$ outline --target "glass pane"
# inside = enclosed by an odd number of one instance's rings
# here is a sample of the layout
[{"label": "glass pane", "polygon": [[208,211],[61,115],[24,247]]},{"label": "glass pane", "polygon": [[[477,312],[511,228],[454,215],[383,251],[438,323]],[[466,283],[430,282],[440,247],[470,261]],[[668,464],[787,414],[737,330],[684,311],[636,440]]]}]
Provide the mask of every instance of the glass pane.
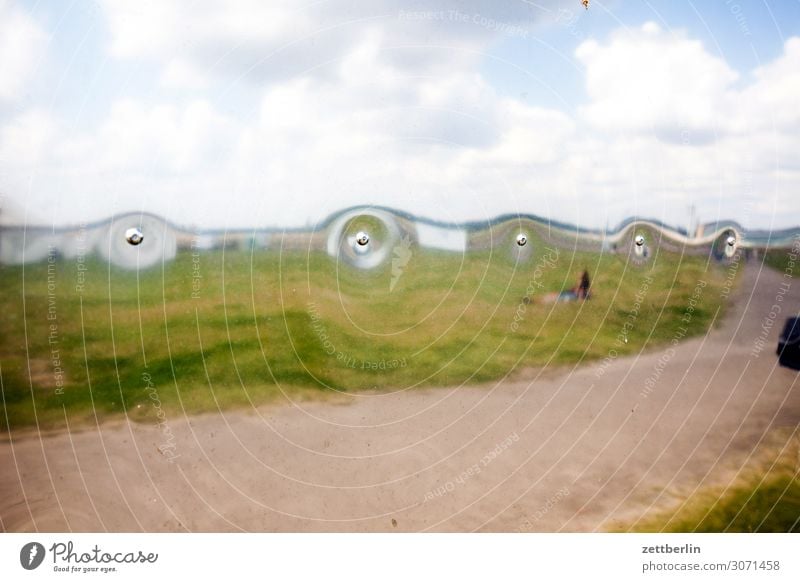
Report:
[{"label": "glass pane", "polygon": [[797,7],[619,3],[543,2],[331,2],[309,5],[281,2],[212,7],[178,3],[0,4],[0,378],[2,382],[0,513],[5,531],[694,531],[795,531],[800,527],[796,467],[798,341],[800,214],[798,160],[800,21]]}]

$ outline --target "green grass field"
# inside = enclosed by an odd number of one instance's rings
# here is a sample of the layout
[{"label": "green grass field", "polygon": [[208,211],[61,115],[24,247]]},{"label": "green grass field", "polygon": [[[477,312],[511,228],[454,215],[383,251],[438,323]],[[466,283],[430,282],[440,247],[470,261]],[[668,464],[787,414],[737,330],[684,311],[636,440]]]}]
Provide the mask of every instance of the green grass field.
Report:
[{"label": "green grass field", "polygon": [[[763,260],[764,264],[781,272],[787,272],[787,268],[791,265],[793,268],[797,261],[797,256],[791,248],[785,248],[783,249],[773,249],[765,252]],[[789,272],[790,272],[795,269],[790,269]]]},{"label": "green grass field", "polygon": [[[633,268],[620,256],[561,251],[549,266],[540,253],[518,264],[509,253],[474,251],[464,254],[416,250],[390,292],[391,265],[366,272],[343,266],[323,253],[260,251],[208,251],[196,257],[184,250],[173,263],[138,273],[116,269],[96,260],[88,260],[82,292],[76,291],[79,273],[74,259],[0,269],[0,364],[6,416],[0,420],[3,430],[39,427],[53,429],[126,413],[139,420],[152,417],[154,397],[166,411],[204,411],[276,401],[286,392],[294,398],[326,398],[342,392],[397,389],[488,382],[529,367],[601,360],[613,349],[621,356],[669,341],[678,332],[685,309],[699,279],[708,283],[689,323],[687,336],[705,332],[721,304],[719,292],[725,276],[723,268],[702,258],[657,253],[645,267]],[[543,294],[571,287],[584,266],[592,273],[593,298],[586,302],[553,305],[542,302]],[[635,319],[636,299],[648,277],[652,278]],[[633,319],[626,342],[620,341],[623,325]],[[532,240],[535,249],[543,249],[542,241]]]}]

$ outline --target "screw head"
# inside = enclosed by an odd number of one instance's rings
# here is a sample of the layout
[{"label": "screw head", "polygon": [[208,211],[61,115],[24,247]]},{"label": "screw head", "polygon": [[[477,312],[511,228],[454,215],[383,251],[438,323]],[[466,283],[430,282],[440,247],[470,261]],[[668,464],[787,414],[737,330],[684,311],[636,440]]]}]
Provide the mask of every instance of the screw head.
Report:
[{"label": "screw head", "polygon": [[527,243],[527,237],[525,234],[521,233],[517,235],[516,239],[516,243],[520,246],[525,246]]},{"label": "screw head", "polygon": [[640,247],[644,245],[645,241],[644,237],[641,235],[636,235],[635,239],[634,240],[635,244]]},{"label": "screw head", "polygon": [[130,228],[125,231],[125,237],[127,242],[133,246],[137,246],[143,242],[144,236],[140,229],[133,227],[135,228]]},{"label": "screw head", "polygon": [[359,231],[356,235],[355,239],[357,244],[361,246],[365,246],[369,243],[370,239],[369,235],[365,232]]},{"label": "screw head", "polygon": [[734,236],[728,236],[726,240],[726,244],[731,247],[732,247],[736,244],[736,240]]}]

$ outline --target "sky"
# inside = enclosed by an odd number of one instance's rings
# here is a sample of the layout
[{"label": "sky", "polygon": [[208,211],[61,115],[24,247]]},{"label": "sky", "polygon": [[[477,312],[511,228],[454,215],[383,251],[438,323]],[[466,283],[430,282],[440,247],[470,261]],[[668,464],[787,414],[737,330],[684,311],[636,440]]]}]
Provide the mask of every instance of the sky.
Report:
[{"label": "sky", "polygon": [[751,230],[800,226],[800,0],[727,0],[699,1],[592,0],[587,11],[578,0],[403,0],[184,2],[166,1],[25,2],[0,0],[0,223],[72,226],[128,212],[150,211],[184,226],[217,228],[304,227],[353,205],[382,205],[443,222],[490,219],[506,213],[529,213],[590,228],[613,227],[632,215],[651,218],[688,228],[693,211],[701,222],[732,218]]}]

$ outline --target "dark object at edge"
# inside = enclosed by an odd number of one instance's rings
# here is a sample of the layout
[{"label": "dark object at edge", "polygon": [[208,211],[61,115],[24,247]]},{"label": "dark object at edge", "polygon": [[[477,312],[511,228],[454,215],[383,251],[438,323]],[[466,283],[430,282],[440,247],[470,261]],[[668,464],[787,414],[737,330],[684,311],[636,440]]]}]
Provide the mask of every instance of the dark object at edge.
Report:
[{"label": "dark object at edge", "polygon": [[792,317],[787,319],[785,325],[778,342],[778,346],[776,352],[779,357],[779,364],[796,370],[800,370],[800,317]]}]

